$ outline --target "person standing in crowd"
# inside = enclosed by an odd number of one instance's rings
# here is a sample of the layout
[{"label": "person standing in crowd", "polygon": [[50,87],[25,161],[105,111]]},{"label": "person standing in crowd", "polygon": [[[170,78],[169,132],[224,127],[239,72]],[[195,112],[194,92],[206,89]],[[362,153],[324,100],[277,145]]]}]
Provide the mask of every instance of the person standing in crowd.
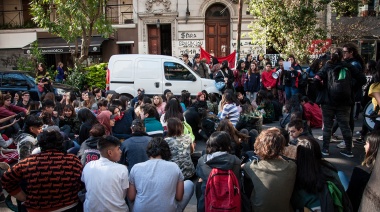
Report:
[{"label": "person standing in crowd", "polygon": [[285,71],[283,65],[284,59],[280,57],[278,60],[278,65],[279,65],[277,69],[276,68],[277,80],[276,85],[278,97],[279,102],[283,105],[285,104],[286,96],[285,90],[284,77]]},{"label": "person standing in crowd", "polygon": [[185,53],[182,55],[182,59],[187,66],[191,68],[192,68],[193,64],[190,62],[189,57],[187,53]]},{"label": "person standing in crowd", "polygon": [[351,201],[354,211],[358,211],[362,197],[363,193],[373,171],[374,165],[375,167],[376,158],[380,144],[380,131],[375,131],[370,133],[367,137],[366,142],[364,146],[365,153],[365,157],[361,165],[355,167],[353,170],[350,181],[348,186],[347,193]]},{"label": "person standing in crowd", "polygon": [[301,66],[297,63],[295,58],[294,55],[289,55],[288,60],[291,64],[290,70],[285,71],[285,86],[286,100],[288,100],[294,95],[298,94],[299,92],[299,85],[298,87],[299,78],[301,74],[302,70]]},{"label": "person standing in crowd", "polygon": [[177,164],[169,161],[171,157],[171,152],[168,143],[161,138],[155,137],[149,143],[146,152],[149,158],[148,161],[136,164],[132,169],[130,173],[129,180],[128,199],[132,202],[134,202],[133,211],[163,211],[168,212],[183,211],[191,198],[193,194],[194,184],[189,180],[185,181],[181,171]]},{"label": "person standing in crowd", "polygon": [[209,79],[210,77],[208,73],[208,69],[206,64],[200,59],[200,55],[198,52],[194,57],[194,63],[192,69],[193,67],[194,72],[198,74],[201,78],[205,78]]},{"label": "person standing in crowd", "polygon": [[[371,84],[369,89],[368,96],[372,98],[372,102],[374,109],[374,111],[378,111],[378,113],[376,114],[380,115],[379,104],[380,106],[380,65],[380,61],[378,61],[376,67],[376,71],[373,75],[373,83]],[[379,130],[380,128],[380,117],[376,117],[374,121],[375,123],[373,131],[374,130]]]},{"label": "person standing in crowd", "polygon": [[246,71],[245,62],[242,60],[240,60],[237,65],[236,71],[235,69],[233,73],[234,75],[234,86],[235,92],[239,92],[243,94],[245,94],[244,90],[244,86],[246,78]]},{"label": "person standing in crowd", "polygon": [[246,77],[245,83],[244,84],[244,88],[246,95],[250,102],[256,102],[257,93],[260,89],[260,86],[261,76],[255,62],[251,62]]},{"label": "person standing in crowd", "polygon": [[253,210],[254,211],[262,212],[267,211],[292,211],[291,208],[290,201],[296,177],[297,166],[293,161],[284,159],[279,156],[284,152],[285,143],[285,139],[278,128],[270,128],[263,131],[258,137],[254,145],[255,152],[261,160],[254,160],[243,165],[243,168],[249,179],[251,179],[253,186],[252,194],[250,198]]},{"label": "person standing in crowd", "polygon": [[257,57],[257,65],[260,72],[261,75],[265,70],[266,60],[264,60],[264,58],[263,54],[259,54]]},{"label": "person standing in crowd", "polygon": [[86,188],[86,193],[83,207],[85,212],[100,211],[123,211],[128,212],[129,210],[125,200],[129,186],[128,175],[128,170],[126,166],[117,163],[120,159],[121,155],[120,144],[121,146],[120,140],[113,136],[102,136],[99,140],[97,144],[100,154],[100,159],[91,161],[84,167],[81,179],[84,183]]},{"label": "person standing in crowd", "polygon": [[[335,117],[339,124],[345,143],[345,149],[340,151],[341,154],[347,157],[354,157],[351,150],[352,146],[352,132],[349,125],[350,113],[351,107],[353,104],[353,96],[356,92],[366,81],[364,73],[355,68],[351,65],[343,61],[343,50],[340,48],[335,48],[332,52],[331,58],[321,70],[317,74],[314,79],[323,89],[318,94],[321,98],[320,104],[322,105],[323,125],[323,144],[322,155],[329,155],[329,148],[332,132],[333,121]],[[328,81],[334,76],[341,75],[342,69],[344,70],[345,75],[344,79],[349,80],[355,80],[355,84],[349,88],[332,88],[333,82]],[[343,89],[348,92],[350,97],[341,94]],[[349,74],[345,74],[348,70]],[[345,79],[348,75],[349,79]],[[323,85],[321,85],[321,81],[323,81]],[[339,97],[343,99],[336,99]],[[332,92],[331,89],[335,89]]]},{"label": "person standing in crowd", "polygon": [[65,75],[64,74],[63,66],[64,66],[62,62],[59,62],[57,66],[57,72],[58,72],[55,78],[55,81],[59,83],[62,83],[64,80]]},{"label": "person standing in crowd", "polygon": [[[42,132],[38,137],[38,144],[41,149],[41,153],[32,155],[19,162],[6,172],[4,174],[1,179],[1,183],[7,192],[23,204],[28,211],[76,211],[79,200],[78,193],[82,187],[80,179],[83,167],[78,158],[72,154],[66,154],[63,147],[64,140],[62,134],[57,130],[50,129]],[[20,183],[26,183],[24,188],[20,187]]]},{"label": "person standing in crowd", "polygon": [[35,77],[35,82],[38,86],[38,89],[42,97],[45,93],[49,92],[52,92],[51,85],[51,79],[48,72],[47,73],[46,67],[43,63],[39,63],[37,68],[36,79]]},{"label": "person standing in crowd", "polygon": [[137,93],[137,94],[131,101],[131,107],[135,108],[136,107],[139,105],[136,105],[138,101],[138,97],[141,95],[144,95],[145,94],[145,90],[142,88],[138,88]]},{"label": "person standing in crowd", "polygon": [[16,106],[22,107],[28,110],[30,105],[30,95],[28,91],[24,91],[23,93],[22,91],[21,99],[17,104]]},{"label": "person standing in crowd", "polygon": [[263,85],[262,89],[267,91],[272,92],[275,97],[277,96],[276,91],[276,79],[273,78],[273,73],[275,73],[275,71],[276,70],[272,69],[272,64],[269,62],[267,62],[265,67],[265,71],[262,74],[262,85]]},{"label": "person standing in crowd", "polygon": [[212,66],[210,72],[211,70],[210,79],[215,79],[216,74],[218,73],[221,68],[221,66],[217,58],[213,57],[212,56],[211,62],[212,60]]},{"label": "person standing in crowd", "polygon": [[317,89],[312,79],[314,78],[316,74],[323,66],[324,65],[322,60],[320,59],[315,59],[312,63],[309,68],[306,69],[306,73],[308,74],[308,87],[307,96],[310,100],[310,101],[314,102],[316,101],[317,93]]},{"label": "person standing in crowd", "polygon": [[124,141],[121,146],[122,155],[120,161],[118,162],[125,165],[128,167],[128,171],[132,171],[131,170],[135,164],[147,161],[149,159],[146,153],[146,150],[149,142],[152,138],[148,136],[148,135],[145,131],[145,126],[143,121],[139,119],[136,119],[132,121],[131,129],[132,131],[132,136]]},{"label": "person standing in crowd", "polygon": [[254,62],[253,59],[253,57],[251,53],[249,53],[246,55],[245,62],[245,67],[248,68],[250,67],[252,62]]},{"label": "person standing in crowd", "polygon": [[234,81],[234,76],[232,71],[229,67],[227,59],[222,62],[222,64],[221,68],[217,74],[216,72],[215,81],[216,82],[225,82],[225,86],[221,91],[223,94],[226,89],[232,89],[233,87],[232,85]]},{"label": "person standing in crowd", "polygon": [[[344,61],[350,64],[360,72],[364,74],[365,68],[365,63],[362,57],[360,56],[358,48],[355,44],[351,43],[347,43],[343,45],[343,57]],[[360,110],[360,103],[362,94],[362,90],[360,89],[356,89],[354,95],[353,102],[350,109],[349,120],[349,124],[351,131],[352,135],[354,132],[354,120],[355,108],[355,104],[357,104],[357,110]],[[342,148],[342,149],[346,148],[345,143],[343,140],[341,143],[337,145],[338,148]]]}]

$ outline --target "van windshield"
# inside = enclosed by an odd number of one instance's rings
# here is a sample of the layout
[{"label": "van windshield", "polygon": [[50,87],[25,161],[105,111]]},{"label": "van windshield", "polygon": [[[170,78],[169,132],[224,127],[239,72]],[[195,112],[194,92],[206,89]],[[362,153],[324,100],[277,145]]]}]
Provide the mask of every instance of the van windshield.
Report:
[{"label": "van windshield", "polygon": [[188,81],[192,81],[194,80],[194,76],[186,67],[181,64],[173,62],[164,62],[165,78],[168,80],[173,80]]}]

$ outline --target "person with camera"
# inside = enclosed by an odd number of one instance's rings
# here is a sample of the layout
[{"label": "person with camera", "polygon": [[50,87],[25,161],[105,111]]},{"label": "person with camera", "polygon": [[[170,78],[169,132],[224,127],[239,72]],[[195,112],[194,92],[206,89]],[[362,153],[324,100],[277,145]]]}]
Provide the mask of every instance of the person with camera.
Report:
[{"label": "person with camera", "polygon": [[138,98],[140,95],[144,95],[145,91],[143,88],[139,88],[137,91],[137,95],[131,100],[131,107],[136,108],[134,107],[139,105],[135,105],[138,103]]},{"label": "person with camera", "polygon": [[229,67],[228,65],[228,61],[226,60],[225,59],[222,63],[221,69],[219,71],[216,75],[215,78],[215,82],[224,82],[225,84],[224,88],[221,89],[222,94],[225,90],[226,89],[232,89],[232,85],[234,81],[234,76],[232,71]]}]

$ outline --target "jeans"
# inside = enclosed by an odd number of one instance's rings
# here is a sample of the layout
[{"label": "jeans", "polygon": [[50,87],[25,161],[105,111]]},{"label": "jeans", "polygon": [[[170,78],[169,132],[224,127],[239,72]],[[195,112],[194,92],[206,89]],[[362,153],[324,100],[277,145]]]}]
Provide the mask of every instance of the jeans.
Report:
[{"label": "jeans", "polygon": [[177,211],[184,211],[184,210],[192,197],[194,192],[194,183],[190,180],[185,180],[184,183],[184,193],[183,197],[181,201],[177,202],[178,203],[177,207]]},{"label": "jeans", "polygon": [[294,95],[298,94],[299,91],[298,88],[296,88],[292,86],[285,86],[285,90],[286,98],[287,101]]},{"label": "jeans", "polygon": [[252,92],[254,93],[248,92],[246,92],[246,96],[250,101],[251,102],[256,101],[257,93],[258,92]]},{"label": "jeans", "polygon": [[322,105],[323,125],[324,125],[323,130],[323,149],[329,149],[329,145],[332,133],[332,129],[334,121],[334,117],[335,117],[338,123],[340,128],[346,145],[346,149],[351,152],[352,144],[352,132],[349,125],[350,115],[351,106],[340,106]]}]

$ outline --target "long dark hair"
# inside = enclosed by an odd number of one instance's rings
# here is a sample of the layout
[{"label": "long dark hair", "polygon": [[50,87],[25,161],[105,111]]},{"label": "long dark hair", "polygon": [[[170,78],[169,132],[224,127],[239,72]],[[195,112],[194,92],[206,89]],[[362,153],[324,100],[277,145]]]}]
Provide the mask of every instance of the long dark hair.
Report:
[{"label": "long dark hair", "polygon": [[87,123],[93,125],[99,123],[97,119],[96,120],[96,116],[90,111],[91,110],[87,108],[83,108],[78,111],[78,117],[79,121],[81,121],[83,123]]},{"label": "long dark hair", "polygon": [[367,137],[366,142],[368,142],[369,148],[365,155],[365,157],[362,163],[362,165],[368,167],[371,171],[375,165],[377,153],[380,145],[380,132],[378,131],[372,131]]},{"label": "long dark hair", "polygon": [[373,83],[376,83],[377,86],[380,82],[380,60],[379,60],[376,65],[376,70],[374,74],[373,72],[372,80],[373,78]]},{"label": "long dark hair", "polygon": [[300,136],[298,139],[297,153],[296,158],[297,169],[296,178],[296,186],[301,189],[305,189],[308,193],[312,193],[314,194],[322,191],[325,182],[325,178],[322,172],[322,165],[323,161],[320,147],[317,141],[313,137],[307,136]]},{"label": "long dark hair", "polygon": [[328,62],[328,63],[333,64],[335,64],[342,61],[343,57],[343,49],[341,48],[335,48],[332,52],[331,58]]},{"label": "long dark hair", "polygon": [[171,98],[167,103],[165,107],[164,121],[167,121],[169,118],[176,117],[182,121],[184,121],[184,115],[183,117],[182,107],[181,107],[179,102],[178,99],[174,98]]},{"label": "long dark hair", "polygon": [[360,63],[360,64],[362,68],[363,69],[359,71],[364,71],[365,69],[365,63],[362,57],[360,56],[359,51],[357,45],[356,45],[353,43],[347,43],[343,45],[343,48],[348,48],[346,49],[350,52],[353,52],[353,58]]}]

